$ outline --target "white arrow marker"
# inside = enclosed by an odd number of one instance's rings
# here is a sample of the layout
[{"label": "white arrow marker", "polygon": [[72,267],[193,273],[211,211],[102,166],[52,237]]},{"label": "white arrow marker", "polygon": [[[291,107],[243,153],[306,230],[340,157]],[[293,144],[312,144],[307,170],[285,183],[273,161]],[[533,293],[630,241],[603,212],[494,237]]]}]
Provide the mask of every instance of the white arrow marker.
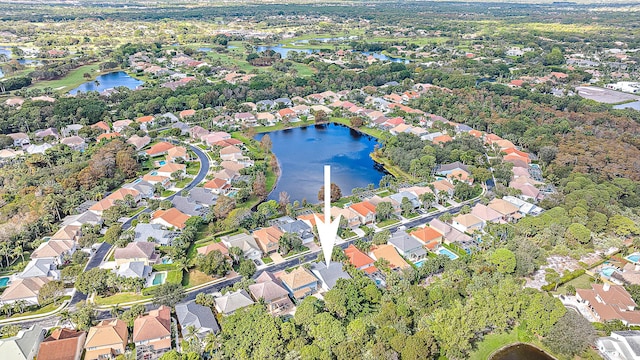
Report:
[{"label": "white arrow marker", "polygon": [[331,199],[330,195],[331,191],[330,172],[330,166],[325,164],[324,169],[324,222],[319,219],[317,215],[314,215],[322,249],[327,267],[328,268],[331,260],[332,250],[336,239],[341,216],[339,215],[332,223],[330,211],[331,207]]}]

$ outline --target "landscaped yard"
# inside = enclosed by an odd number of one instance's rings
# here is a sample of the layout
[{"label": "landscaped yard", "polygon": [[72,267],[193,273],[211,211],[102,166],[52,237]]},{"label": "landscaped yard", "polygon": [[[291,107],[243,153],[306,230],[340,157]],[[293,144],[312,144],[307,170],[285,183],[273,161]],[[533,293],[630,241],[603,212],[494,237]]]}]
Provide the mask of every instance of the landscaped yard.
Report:
[{"label": "landscaped yard", "polygon": [[114,305],[119,304],[152,298],[152,296],[144,296],[138,293],[128,292],[124,292],[126,293],[121,293],[111,296],[105,298],[99,297],[94,298],[97,305]]},{"label": "landscaped yard", "polygon": [[167,197],[172,195],[176,193],[174,192],[176,191],[166,190],[162,192],[161,197]]},{"label": "landscaped yard", "polygon": [[44,314],[52,311],[56,309],[61,305],[64,300],[70,300],[71,296],[66,296],[61,298],[56,304],[50,304],[36,310],[24,312],[25,313],[17,313],[13,314],[10,318],[16,318],[26,316]]},{"label": "landscaped yard", "polygon": [[187,287],[191,287],[199,285],[215,280],[215,278],[195,269],[191,269],[182,280],[182,285]]},{"label": "landscaped yard", "polygon": [[59,89],[59,91],[65,93],[77,87],[85,82],[89,81],[91,80],[83,77],[85,73],[91,74],[94,80],[96,76],[101,74],[95,71],[99,69],[100,63],[81,66],[70,72],[65,76],[60,79],[47,81],[40,81],[35,83],[32,87],[34,88],[43,89],[49,87],[53,89]]},{"label": "landscaped yard", "polygon": [[187,164],[186,173],[190,175],[197,175],[199,171],[200,167],[200,162],[188,162]]},{"label": "landscaped yard", "polygon": [[556,295],[566,293],[566,286],[571,285],[576,289],[591,289],[594,279],[586,273],[580,276],[565,283],[558,287],[557,291],[552,293]]},{"label": "landscaped yard", "polygon": [[380,228],[395,224],[401,221],[398,219],[392,218],[384,221],[380,222],[377,223],[377,227]]},{"label": "landscaped yard", "polygon": [[272,261],[271,257],[267,256],[261,259],[264,264],[268,264],[273,263],[273,259]]},{"label": "landscaped yard", "polygon": [[406,216],[403,216],[407,219],[412,219],[420,215],[417,213],[411,213]]}]

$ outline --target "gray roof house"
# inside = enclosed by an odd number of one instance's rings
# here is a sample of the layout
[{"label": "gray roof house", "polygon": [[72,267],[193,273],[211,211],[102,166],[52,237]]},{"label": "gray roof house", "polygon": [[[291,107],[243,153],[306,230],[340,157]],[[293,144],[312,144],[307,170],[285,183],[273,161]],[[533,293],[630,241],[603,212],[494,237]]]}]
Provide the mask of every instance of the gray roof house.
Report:
[{"label": "gray roof house", "polygon": [[175,196],[172,201],[171,201],[174,207],[181,211],[181,212],[191,216],[205,216],[207,209],[202,206],[202,205],[197,203],[189,198],[181,196]]},{"label": "gray roof house", "polygon": [[193,301],[189,301],[189,302],[177,304],[175,307],[176,314],[181,328],[183,337],[184,337],[187,332],[187,328],[190,326],[194,326],[197,330],[196,334],[199,338],[203,338],[208,333],[212,332],[216,334],[220,332],[220,328],[211,309],[211,308],[197,304]]},{"label": "gray roof house", "polygon": [[221,240],[227,248],[238,247],[242,249],[245,257],[249,259],[256,260],[262,257],[262,252],[256,242],[253,236],[248,234],[243,233],[230,236],[223,236],[220,238]]},{"label": "gray roof house", "polygon": [[387,242],[396,248],[401,255],[413,261],[416,261],[424,258],[428,254],[422,243],[416,239],[410,236],[404,231],[396,231]]},{"label": "gray roof house", "polygon": [[438,174],[447,175],[451,173],[455,170],[462,170],[466,172],[470,171],[468,167],[464,164],[461,162],[457,161],[452,163],[446,164],[442,164],[437,168],[436,173]]},{"label": "gray roof house", "polygon": [[181,135],[185,135],[189,134],[190,126],[182,122],[179,121],[171,125],[172,128],[176,128],[181,130]]},{"label": "gray roof house", "polygon": [[173,114],[174,113],[167,112],[167,113],[156,115],[155,116],[156,119],[165,118],[167,122],[168,121],[172,123],[178,122],[179,121],[178,117]]},{"label": "gray roof house", "polygon": [[64,218],[62,222],[62,226],[73,225],[80,226],[84,224],[88,224],[95,225],[102,224],[102,220],[100,216],[90,211],[86,211],[76,215],[70,215]]},{"label": "gray roof house", "polygon": [[170,245],[172,240],[179,234],[173,231],[166,230],[159,224],[146,224],[140,223],[135,226],[134,232],[134,241],[139,242],[147,242],[149,238],[155,239],[155,242],[161,245]]},{"label": "gray roof house", "polygon": [[121,265],[116,272],[117,275],[128,278],[139,278],[146,279],[150,275],[152,271],[152,267],[144,264],[144,262],[138,261],[131,261],[133,262],[128,262]]},{"label": "gray roof house", "polygon": [[68,137],[72,135],[77,135],[78,131],[84,126],[80,124],[69,124],[62,129],[62,136],[64,137]]},{"label": "gray roof house", "polygon": [[244,289],[242,289],[235,292],[230,292],[223,296],[219,297],[215,299],[215,307],[217,312],[224,315],[229,315],[241,308],[254,304],[254,302],[249,295]]},{"label": "gray roof house", "polygon": [[154,193],[154,186],[150,183],[144,180],[139,179],[132,183],[126,184],[122,187],[127,188],[128,188],[136,190],[141,193],[142,198],[149,198],[153,197]]},{"label": "gray roof house", "polygon": [[288,98],[278,98],[274,100],[275,105],[278,106],[282,106],[280,105],[287,107],[293,106],[293,102]]},{"label": "gray roof house", "polygon": [[3,359],[12,360],[33,360],[38,350],[40,344],[44,339],[46,332],[46,330],[39,325],[33,325],[31,328],[19,331],[16,336],[4,339],[0,339],[0,353]]},{"label": "gray roof house", "polygon": [[263,271],[256,279],[256,283],[249,286],[249,291],[255,300],[264,299],[264,301],[267,305],[267,308],[273,315],[292,307],[293,303],[289,297],[289,291],[283,287],[282,283],[271,273],[267,271]]},{"label": "gray roof house", "polygon": [[217,201],[218,195],[214,194],[211,190],[203,187],[195,187],[189,191],[188,199],[207,206],[215,205]]},{"label": "gray roof house", "polygon": [[343,264],[340,262],[330,262],[329,267],[327,267],[325,261],[312,264],[311,269],[312,273],[321,281],[321,285],[324,290],[327,291],[334,287],[336,284],[338,279],[351,279],[351,276],[343,270]]},{"label": "gray roof house", "polygon": [[596,345],[600,353],[607,359],[616,359],[625,360],[640,359],[640,331],[636,330],[632,330],[630,331],[614,331],[607,337],[601,337],[596,340]]},{"label": "gray roof house", "polygon": [[273,109],[275,105],[274,101],[270,100],[262,100],[257,102],[256,101],[256,106],[257,110],[261,111]]},{"label": "gray roof house", "polygon": [[44,277],[50,277],[56,280],[60,278],[60,274],[58,270],[56,270],[55,258],[36,258],[38,259],[33,259],[28,263],[23,272],[18,275],[21,278]]},{"label": "gray roof house", "polygon": [[296,220],[292,222],[284,223],[277,226],[281,229],[280,230],[286,233],[297,233],[305,244],[313,241],[314,237],[312,229],[308,224],[301,220]]},{"label": "gray roof house", "polygon": [[401,204],[404,197],[408,198],[408,199],[412,204],[414,209],[419,208],[421,205],[419,198],[414,194],[410,192],[407,191],[403,191],[389,196],[389,198],[390,198],[396,201]]}]

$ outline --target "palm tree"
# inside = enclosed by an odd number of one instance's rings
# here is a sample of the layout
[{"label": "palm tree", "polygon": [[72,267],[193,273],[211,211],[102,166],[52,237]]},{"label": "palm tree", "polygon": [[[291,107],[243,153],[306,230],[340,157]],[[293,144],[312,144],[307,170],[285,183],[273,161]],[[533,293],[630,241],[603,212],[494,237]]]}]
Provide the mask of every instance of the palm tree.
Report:
[{"label": "palm tree", "polygon": [[9,265],[9,261],[8,256],[10,252],[9,246],[8,242],[3,242],[1,243],[0,244],[0,255],[3,255],[5,258],[5,267],[8,267]]},{"label": "palm tree", "polygon": [[121,309],[119,306],[119,304],[116,304],[111,306],[110,311],[111,316],[115,318],[116,316],[117,318],[119,314],[121,310]]},{"label": "palm tree", "polygon": [[420,198],[421,202],[424,209],[428,209],[431,205],[436,199],[436,195],[430,192],[426,192],[422,194],[421,193]]},{"label": "palm tree", "polygon": [[438,200],[441,205],[444,205],[449,197],[449,193],[446,191],[442,190],[438,192]]},{"label": "palm tree", "polygon": [[25,300],[17,300],[12,304],[14,305],[14,309],[18,309],[20,313],[23,313],[28,304],[27,303]]},{"label": "palm tree", "polygon": [[22,246],[21,245],[17,245],[13,248],[12,252],[12,256],[18,258],[16,257],[21,257],[23,263],[24,261],[24,251]]},{"label": "palm tree", "polygon": [[220,344],[219,345],[219,340],[216,334],[212,332],[210,332],[205,335],[204,340],[205,345],[204,350],[209,353],[211,353],[218,349]]},{"label": "palm tree", "polygon": [[11,317],[11,316],[13,312],[13,305],[9,303],[4,303],[1,308],[0,308],[3,313],[7,315],[7,317]]}]

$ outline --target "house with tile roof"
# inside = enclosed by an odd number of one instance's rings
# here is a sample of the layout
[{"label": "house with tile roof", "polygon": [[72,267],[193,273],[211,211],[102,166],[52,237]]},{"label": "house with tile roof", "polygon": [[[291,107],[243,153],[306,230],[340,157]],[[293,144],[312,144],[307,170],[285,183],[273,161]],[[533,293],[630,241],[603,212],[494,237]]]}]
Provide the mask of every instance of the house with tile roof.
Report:
[{"label": "house with tile roof", "polygon": [[140,150],[146,146],[151,142],[151,138],[147,135],[141,137],[136,134],[135,134],[125,141],[125,142],[134,146],[136,150]]},{"label": "house with tile roof", "polygon": [[458,181],[464,182],[470,185],[472,185],[474,181],[474,180],[469,172],[460,169],[456,169],[447,175],[447,180],[448,178],[450,182],[455,183]]},{"label": "house with tile roof", "polygon": [[486,223],[487,222],[498,223],[502,219],[502,214],[487,206],[478,202],[471,210],[471,214],[482,220]]},{"label": "house with tile roof", "polygon": [[200,126],[197,125],[192,127],[189,131],[190,137],[194,139],[200,140],[204,136],[209,135],[210,132],[206,129]]},{"label": "house with tile roof", "polygon": [[185,161],[189,161],[190,159],[186,148],[182,146],[176,146],[167,150],[167,160],[171,162],[175,162],[179,159],[181,159]]},{"label": "house with tile roof", "polygon": [[69,215],[63,219],[61,225],[64,226],[70,225],[79,226],[86,224],[97,225],[102,224],[102,218],[95,214],[89,211],[85,211],[78,214],[73,215]]},{"label": "house with tile roof", "polygon": [[25,133],[20,132],[16,133],[13,133],[6,135],[13,139],[13,146],[16,147],[24,147],[30,145],[30,141],[29,136]]},{"label": "house with tile roof", "polygon": [[54,259],[55,263],[59,265],[63,263],[63,259],[68,256],[74,253],[76,249],[76,242],[72,240],[50,240],[46,242],[41,244],[31,255],[31,259],[40,259],[49,258]]},{"label": "house with tile roof", "polygon": [[0,354],[3,359],[12,360],[33,360],[35,357],[40,344],[44,338],[46,331],[41,325],[33,325],[28,329],[20,330],[15,336],[3,339],[0,339]]},{"label": "house with tile roof", "polygon": [[60,273],[57,269],[55,259],[51,258],[36,258],[30,260],[23,271],[17,276],[20,278],[24,278],[45,277],[49,278],[53,280],[58,280],[60,277]]},{"label": "house with tile roof", "polygon": [[229,252],[227,247],[221,242],[214,242],[207,245],[200,247],[196,248],[197,253],[201,255],[206,255],[210,253],[210,252],[217,251],[221,252],[222,254],[229,258]]},{"label": "house with tile roof", "polygon": [[348,207],[355,212],[358,216],[361,224],[372,224],[375,220],[376,212],[375,205],[368,201],[363,201],[361,202],[352,204]]},{"label": "house with tile roof", "polygon": [[245,257],[249,259],[256,260],[262,258],[262,252],[256,242],[253,236],[243,233],[238,234],[222,236],[220,239],[223,244],[228,248],[234,247],[238,247],[242,249]]},{"label": "house with tile roof", "polygon": [[360,219],[360,215],[356,212],[350,208],[340,208],[332,205],[331,212],[331,217],[335,219],[339,216],[343,218],[347,219],[347,226],[352,229],[358,228],[361,224]]},{"label": "house with tile roof", "polygon": [[69,147],[73,150],[78,151],[83,151],[86,149],[87,145],[84,139],[83,138],[76,135],[68,137],[66,137],[60,140],[60,143],[68,146]]},{"label": "house with tile roof", "polygon": [[251,305],[255,303],[244,289],[239,290],[234,292],[230,292],[223,296],[218,297],[214,299],[215,303],[215,308],[218,313],[224,315],[229,315],[233,314],[237,310]]},{"label": "house with tile roof", "polygon": [[377,269],[374,265],[374,260],[365,253],[360,250],[351,243],[344,251],[349,261],[356,269],[361,270],[368,274],[371,274],[377,271]]},{"label": "house with tile roof", "polygon": [[161,209],[157,210],[152,214],[150,222],[152,224],[159,224],[168,228],[174,228],[182,230],[186,227],[186,222],[191,216],[187,215],[176,208],[171,208],[166,210]]},{"label": "house with tile roof", "polygon": [[140,315],[134,322],[132,339],[136,347],[137,356],[143,354],[142,358],[147,359],[157,359],[165,352],[171,350],[171,309],[163,305],[157,309],[150,311],[148,315]]},{"label": "house with tile roof", "polygon": [[118,266],[128,262],[138,261],[142,262],[146,265],[153,265],[159,260],[159,254],[155,250],[155,244],[150,242],[132,242],[127,244],[125,248],[116,248],[114,252],[114,258]]},{"label": "house with tile roof", "polygon": [[278,224],[278,228],[284,233],[294,233],[298,235],[302,240],[303,244],[307,244],[313,242],[314,236],[312,229],[307,223],[301,220],[294,220],[292,221]]},{"label": "house with tile roof", "polygon": [[383,244],[385,245],[380,245],[373,249],[371,253],[375,260],[379,260],[383,259],[387,261],[391,269],[403,269],[411,267],[399,254],[394,246],[389,244]]},{"label": "house with tile roof", "polygon": [[502,220],[509,222],[516,220],[522,217],[518,212],[519,208],[505,200],[496,198],[491,200],[488,207],[494,210],[502,215]]},{"label": "house with tile roof", "polygon": [[311,265],[311,271],[320,281],[321,287],[324,291],[328,291],[332,289],[336,284],[339,279],[351,279],[350,275],[344,271],[342,262],[330,262],[328,268],[325,261],[321,262],[316,262]]},{"label": "house with tile roof", "polygon": [[122,136],[120,133],[116,132],[107,132],[109,133],[104,133],[97,136],[96,138],[96,142],[98,142],[98,143],[104,140],[110,140],[115,138],[122,137]]},{"label": "house with tile roof", "polygon": [[130,126],[133,122],[134,121],[127,119],[123,119],[125,120],[118,120],[112,123],[114,131],[118,132],[122,132],[126,128],[130,127]]},{"label": "house with tile roof", "polygon": [[53,240],[65,240],[78,241],[81,236],[81,225],[64,225],[55,233],[50,237],[50,241]]},{"label": "house with tile roof", "polygon": [[281,275],[280,279],[283,285],[294,299],[301,300],[305,297],[313,293],[317,290],[319,281],[311,272],[303,267],[301,266],[288,273]]},{"label": "house with tile roof", "polygon": [[168,150],[176,146],[168,142],[163,141],[155,144],[151,146],[147,151],[146,149],[146,154],[150,156],[150,157],[154,157],[166,154]]},{"label": "house with tile roof", "polygon": [[93,129],[98,129],[104,132],[109,132],[111,131],[111,127],[105,122],[104,121],[100,121],[90,126]]},{"label": "house with tile roof", "polygon": [[395,231],[392,235],[388,241],[388,245],[389,244],[396,248],[399,254],[408,259],[414,262],[424,259],[427,255],[427,251],[423,248],[423,243],[410,236],[404,231]]},{"label": "house with tile roof", "polygon": [[463,232],[471,233],[475,230],[480,230],[484,228],[485,222],[481,219],[472,214],[458,214],[457,216],[453,217],[452,222],[452,226],[457,229]]},{"label": "house with tile roof", "polygon": [[576,299],[586,305],[594,317],[600,322],[604,322],[612,320],[621,320],[625,325],[632,326],[640,325],[640,311],[636,310],[637,305],[626,289],[620,285],[610,285],[609,283],[602,284],[592,284],[592,289],[576,289]]},{"label": "house with tile roof", "polygon": [[216,319],[210,307],[197,304],[193,300],[188,302],[177,304],[175,307],[176,316],[180,325],[183,338],[189,333],[188,328],[192,326],[196,329],[196,336],[202,340],[208,333],[212,333],[216,334],[220,332],[220,328]]},{"label": "house with tile roof", "polygon": [[85,352],[84,360],[98,360],[107,359],[125,353],[129,337],[127,326],[125,322],[119,319],[110,319],[100,321],[97,325],[90,328],[88,332],[84,346]]},{"label": "house with tile roof", "polygon": [[423,243],[426,248],[433,251],[443,242],[443,234],[433,228],[429,226],[425,226],[415,230],[410,233],[410,235],[422,243]]},{"label": "house with tile roof", "polygon": [[135,121],[140,124],[140,128],[145,131],[155,124],[155,117],[150,115],[148,116],[144,116],[136,118]]},{"label": "house with tile roof", "polygon": [[171,177],[173,173],[177,172],[183,175],[186,171],[186,165],[184,164],[173,163],[169,162],[159,168],[155,171],[157,176]]},{"label": "house with tile roof", "polygon": [[263,271],[256,279],[255,284],[249,285],[249,291],[254,299],[258,302],[261,298],[266,303],[268,311],[273,315],[277,315],[292,308],[293,304],[289,296],[288,290],[284,288],[281,282],[271,273],[267,271]]},{"label": "house with tile roof", "polygon": [[284,234],[278,227],[274,226],[263,228],[256,230],[252,234],[263,253],[267,255],[274,252],[277,252],[279,248],[279,243],[280,237]]},{"label": "house with tile roof", "polygon": [[83,331],[78,331],[65,328],[60,328],[53,330],[50,336],[44,339],[40,344],[37,357],[38,360],[80,360],[86,338],[87,333]]},{"label": "house with tile roof", "polygon": [[31,305],[39,305],[38,294],[43,285],[52,280],[46,277],[30,277],[28,278],[19,278],[11,282],[9,285],[0,296],[0,303],[5,304],[12,303],[21,300]]},{"label": "house with tile roof", "polygon": [[450,225],[445,223],[438,219],[434,219],[429,222],[429,226],[434,229],[443,234],[444,243],[448,244],[453,243],[464,243],[472,241],[472,238],[468,235],[454,228]]},{"label": "house with tile roof", "polygon": [[229,180],[227,180],[219,178],[215,178],[205,183],[203,187],[206,189],[210,189],[213,193],[218,195],[225,194],[231,187]]},{"label": "house with tile roof", "polygon": [[437,195],[442,191],[446,192],[450,197],[453,196],[455,187],[448,181],[446,180],[439,180],[432,182],[434,189],[435,194]]}]

